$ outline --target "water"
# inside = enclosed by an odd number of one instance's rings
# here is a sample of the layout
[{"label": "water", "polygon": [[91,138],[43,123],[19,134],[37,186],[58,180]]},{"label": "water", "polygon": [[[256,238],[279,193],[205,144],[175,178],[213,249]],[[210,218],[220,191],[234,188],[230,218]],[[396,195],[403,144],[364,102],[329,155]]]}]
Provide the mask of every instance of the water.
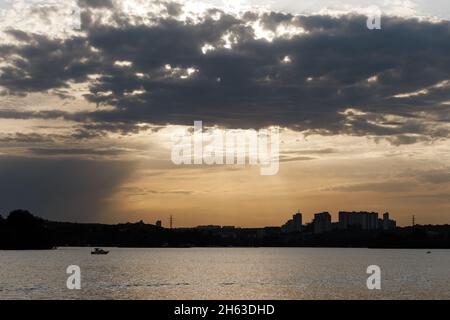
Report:
[{"label": "water", "polygon": [[[108,255],[90,255],[90,248],[63,248],[49,251],[0,251],[0,299],[7,299],[450,299],[450,250],[432,250],[431,255],[424,250],[335,249],[327,248],[223,248],[141,249],[111,248]],[[366,267],[373,264],[380,266],[382,273],[382,290],[368,290],[366,286]],[[66,286],[67,275],[65,271],[68,265],[80,265],[82,290],[68,290]]]}]

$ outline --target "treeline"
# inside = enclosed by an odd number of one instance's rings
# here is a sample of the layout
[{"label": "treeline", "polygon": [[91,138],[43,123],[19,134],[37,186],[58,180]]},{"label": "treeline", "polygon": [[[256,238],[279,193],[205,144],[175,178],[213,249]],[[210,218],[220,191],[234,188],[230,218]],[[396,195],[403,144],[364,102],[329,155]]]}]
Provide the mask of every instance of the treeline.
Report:
[{"label": "treeline", "polygon": [[57,222],[50,221],[39,218],[24,210],[15,210],[9,214],[6,219],[0,217],[0,249],[49,249],[64,246],[106,246],[129,247],[150,247],[183,246],[187,244],[204,246],[216,244],[215,238],[195,231],[180,233],[141,222],[112,225]]},{"label": "treeline", "polygon": [[0,249],[47,249],[53,247],[53,240],[47,229],[48,226],[46,221],[32,215],[28,212],[23,210],[17,210],[10,213],[6,220],[0,215]]},{"label": "treeline", "polygon": [[41,219],[24,210],[15,210],[5,218],[0,217],[0,249],[12,249],[16,250],[33,249],[48,249],[64,246],[90,246],[104,247],[108,246],[125,247],[188,247],[192,246],[203,247],[211,246],[272,247],[356,247],[389,248],[450,248],[450,225],[428,226],[420,226],[400,228],[387,232],[369,232],[362,230],[336,230],[325,234],[315,235],[309,225],[301,233],[283,233],[280,228],[246,229],[225,229],[205,230],[193,228],[181,229],[166,229],[142,222],[111,225],[56,222]]}]

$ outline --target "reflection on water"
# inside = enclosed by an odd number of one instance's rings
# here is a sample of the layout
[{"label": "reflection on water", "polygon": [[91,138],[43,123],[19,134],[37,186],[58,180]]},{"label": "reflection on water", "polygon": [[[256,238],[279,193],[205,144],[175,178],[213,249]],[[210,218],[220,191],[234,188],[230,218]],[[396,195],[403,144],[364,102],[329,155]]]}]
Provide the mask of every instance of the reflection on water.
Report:
[{"label": "reflection on water", "polygon": [[[434,250],[428,255],[425,250],[395,250],[304,248],[226,248],[140,249],[111,248],[109,255],[90,255],[90,248],[63,248],[49,251],[0,251],[0,299],[221,299],[450,299],[450,250]],[[382,290],[368,290],[366,286],[366,267],[373,264],[380,265],[382,272]],[[70,265],[81,266],[82,290],[67,290],[66,285],[66,268]]]}]

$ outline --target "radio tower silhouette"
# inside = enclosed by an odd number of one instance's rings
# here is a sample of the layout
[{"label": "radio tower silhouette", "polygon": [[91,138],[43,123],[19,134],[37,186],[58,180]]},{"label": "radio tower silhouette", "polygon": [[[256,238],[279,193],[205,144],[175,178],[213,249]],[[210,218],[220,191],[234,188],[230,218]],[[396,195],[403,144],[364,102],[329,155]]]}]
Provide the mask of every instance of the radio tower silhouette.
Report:
[{"label": "radio tower silhouette", "polygon": [[171,214],[170,219],[170,229],[174,228],[173,227],[173,217]]}]

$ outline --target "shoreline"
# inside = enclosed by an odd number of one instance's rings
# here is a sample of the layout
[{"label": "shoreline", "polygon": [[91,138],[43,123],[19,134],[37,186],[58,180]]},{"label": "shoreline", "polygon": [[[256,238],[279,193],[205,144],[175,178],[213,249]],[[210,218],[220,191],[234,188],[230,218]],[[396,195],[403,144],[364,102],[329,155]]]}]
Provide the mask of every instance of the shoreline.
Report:
[{"label": "shoreline", "polygon": [[9,249],[2,248],[0,251],[52,251],[64,249],[75,249],[84,248],[88,249],[96,247],[118,249],[218,249],[216,248],[225,249],[266,249],[264,248],[283,249],[293,248],[302,249],[357,249],[380,250],[450,250],[448,247],[360,247],[338,246],[192,246],[188,247],[184,246],[156,246],[152,247],[136,246],[103,246],[61,246],[57,248],[44,248],[40,249],[32,248],[19,249],[15,248]]}]

